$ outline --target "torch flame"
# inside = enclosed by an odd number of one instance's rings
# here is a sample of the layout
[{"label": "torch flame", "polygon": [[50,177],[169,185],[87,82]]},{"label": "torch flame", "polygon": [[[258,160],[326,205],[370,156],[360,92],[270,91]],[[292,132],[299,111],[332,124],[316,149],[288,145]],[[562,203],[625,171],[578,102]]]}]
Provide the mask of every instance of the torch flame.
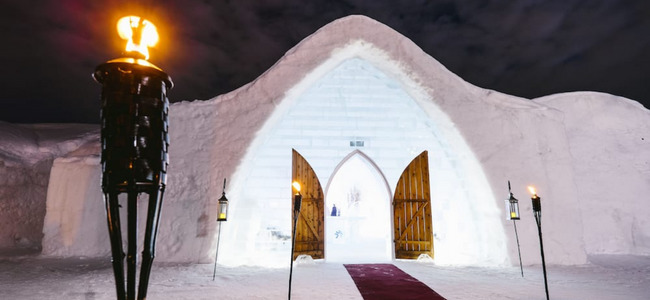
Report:
[{"label": "torch flame", "polygon": [[533,195],[536,195],[536,191],[535,187],[531,186],[528,186],[528,188],[529,192]]},{"label": "torch flame", "polygon": [[136,16],[127,16],[120,19],[117,24],[117,28],[120,38],[127,40],[126,52],[137,52],[143,55],[147,60],[149,57],[148,47],[153,47],[158,42],[159,38],[155,25],[149,21]]},{"label": "torch flame", "polygon": [[296,181],[295,180],[292,184],[292,186],[297,190],[295,191],[300,192],[301,188],[300,184]]}]

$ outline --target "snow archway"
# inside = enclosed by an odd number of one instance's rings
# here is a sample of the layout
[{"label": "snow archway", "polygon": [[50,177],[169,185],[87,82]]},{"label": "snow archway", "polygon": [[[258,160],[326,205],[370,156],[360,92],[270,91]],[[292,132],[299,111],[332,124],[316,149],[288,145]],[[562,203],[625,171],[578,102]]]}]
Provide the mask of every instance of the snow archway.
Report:
[{"label": "snow archway", "polygon": [[220,253],[220,263],[235,265],[247,264],[273,266],[288,266],[290,256],[291,216],[291,149],[295,148],[309,161],[321,183],[329,181],[338,163],[354,149],[362,149],[382,171],[392,191],[403,170],[415,156],[427,149],[430,155],[432,205],[437,264],[500,264],[507,261],[506,241],[499,210],[501,202],[495,200],[479,163],[452,122],[400,66],[370,44],[360,41],[333,52],[331,58],[311,72],[286,95],[258,133],[233,177],[229,197],[232,201],[229,221],[223,228]]},{"label": "snow archway", "polygon": [[325,257],[326,261],[345,262],[362,262],[387,261],[392,259],[391,226],[392,222],[391,213],[391,193],[383,174],[371,160],[359,150],[355,150],[342,161],[337,167],[328,184],[325,194]]}]

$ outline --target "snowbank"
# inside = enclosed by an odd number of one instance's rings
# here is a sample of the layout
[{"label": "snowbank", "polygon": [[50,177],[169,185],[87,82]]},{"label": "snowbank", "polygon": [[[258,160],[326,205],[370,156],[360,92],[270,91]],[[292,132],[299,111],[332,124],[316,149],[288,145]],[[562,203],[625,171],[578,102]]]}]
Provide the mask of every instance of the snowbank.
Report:
[{"label": "snowbank", "polygon": [[97,125],[69,124],[12,124],[0,121],[0,251],[10,251],[18,249],[39,249],[41,245],[43,222],[45,214],[46,194],[53,159],[74,150],[87,141],[99,138]]}]

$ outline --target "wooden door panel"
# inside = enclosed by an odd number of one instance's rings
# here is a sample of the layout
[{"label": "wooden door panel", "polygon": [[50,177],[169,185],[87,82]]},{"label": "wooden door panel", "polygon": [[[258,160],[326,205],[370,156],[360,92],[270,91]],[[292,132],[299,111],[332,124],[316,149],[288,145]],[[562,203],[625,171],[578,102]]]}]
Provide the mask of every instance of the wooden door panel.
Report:
[{"label": "wooden door panel", "polygon": [[[321,185],[315,173],[309,163],[294,149],[292,152],[292,182],[297,181],[301,186],[302,202],[301,209],[297,224],[294,254],[293,260],[299,255],[306,254],[311,256],[315,259],[324,258],[324,197]],[[294,224],[295,216],[292,215],[292,230]],[[292,208],[293,213],[293,199],[291,199]]]},{"label": "wooden door panel", "polygon": [[396,258],[411,259],[415,259],[421,254],[427,254],[433,258],[433,237],[431,219],[431,205],[429,181],[428,155],[428,151],[423,151],[406,167],[399,180],[397,185],[393,202],[394,215],[394,230],[395,254]]}]

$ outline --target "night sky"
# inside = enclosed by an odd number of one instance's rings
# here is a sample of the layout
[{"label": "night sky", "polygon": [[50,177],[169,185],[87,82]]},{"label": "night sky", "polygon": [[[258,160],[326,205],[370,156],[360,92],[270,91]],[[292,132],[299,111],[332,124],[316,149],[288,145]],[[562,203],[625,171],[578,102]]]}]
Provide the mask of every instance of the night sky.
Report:
[{"label": "night sky", "polygon": [[120,17],[131,14],[140,15],[156,24],[161,36],[160,44],[151,51],[150,61],[170,74],[175,84],[169,95],[171,101],[206,99],[232,91],[258,77],[300,41],[331,21],[352,14],[366,15],[393,28],[410,39],[453,72],[474,85],[526,98],[533,98],[560,92],[591,90],[609,93],[636,100],[650,108],[650,0],[469,1],[439,1],[337,0],[297,1],[281,0],[259,1],[166,1],[0,0],[0,31],[2,38],[0,54],[0,120],[19,123],[98,123],[101,86],[90,76],[98,64],[121,56],[123,46],[114,25]]}]

